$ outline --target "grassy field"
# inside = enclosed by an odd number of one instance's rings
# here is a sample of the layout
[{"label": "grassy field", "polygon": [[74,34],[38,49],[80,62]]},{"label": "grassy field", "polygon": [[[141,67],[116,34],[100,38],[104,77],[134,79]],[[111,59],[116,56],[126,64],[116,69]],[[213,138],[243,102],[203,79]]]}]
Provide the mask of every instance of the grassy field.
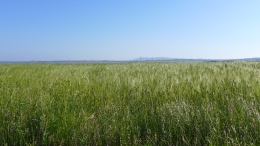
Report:
[{"label": "grassy field", "polygon": [[146,63],[112,64],[26,64],[0,65],[0,145],[260,145],[260,63],[252,62],[241,62],[221,63]]}]

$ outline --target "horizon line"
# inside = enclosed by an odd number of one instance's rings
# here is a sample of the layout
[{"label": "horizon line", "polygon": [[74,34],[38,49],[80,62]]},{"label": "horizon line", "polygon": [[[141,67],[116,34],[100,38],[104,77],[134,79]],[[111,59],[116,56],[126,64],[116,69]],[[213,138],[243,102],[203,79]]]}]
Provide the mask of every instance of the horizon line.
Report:
[{"label": "horizon line", "polygon": [[120,59],[122,60],[114,59],[115,60],[111,59],[92,59],[86,60],[88,59],[74,60],[65,59],[63,60],[35,60],[19,61],[15,60],[11,61],[1,61],[0,59],[0,62],[67,62],[65,61],[70,62],[70,61],[74,62],[79,61],[84,61],[82,62],[87,61],[136,61],[141,60],[142,62],[142,58],[147,61],[147,60],[151,60],[152,61],[154,59],[158,61],[163,60],[165,61],[169,60],[167,61],[174,60],[213,60],[211,61],[218,60],[246,60],[255,59],[260,60],[260,57],[243,58],[234,58],[222,59],[218,59],[202,58],[178,58],[162,57],[138,57],[140,58],[130,59],[125,59],[127,60]]}]

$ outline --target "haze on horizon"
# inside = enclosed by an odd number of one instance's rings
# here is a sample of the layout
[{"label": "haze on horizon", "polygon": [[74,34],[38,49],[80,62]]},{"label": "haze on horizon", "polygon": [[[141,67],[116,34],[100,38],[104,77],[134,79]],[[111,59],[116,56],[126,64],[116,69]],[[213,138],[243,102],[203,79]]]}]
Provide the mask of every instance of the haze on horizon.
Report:
[{"label": "haze on horizon", "polygon": [[223,0],[199,0],[195,1],[181,0],[174,1],[142,0],[106,1],[97,0],[93,1],[85,0],[73,1],[63,0],[52,1],[14,0],[11,1],[3,0],[0,3],[0,61],[19,61],[42,60],[48,61],[53,60],[128,60],[140,57],[158,57],[181,58],[229,59],[260,57],[260,0],[231,0],[227,1]]}]

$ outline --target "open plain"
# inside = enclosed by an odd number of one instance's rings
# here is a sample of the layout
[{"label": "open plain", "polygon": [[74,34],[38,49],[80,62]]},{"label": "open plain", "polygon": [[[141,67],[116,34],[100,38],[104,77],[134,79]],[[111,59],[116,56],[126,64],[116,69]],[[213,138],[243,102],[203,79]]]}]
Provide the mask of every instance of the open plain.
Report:
[{"label": "open plain", "polygon": [[148,63],[94,64],[0,64],[0,145],[260,145],[260,62],[254,62],[172,63]]}]

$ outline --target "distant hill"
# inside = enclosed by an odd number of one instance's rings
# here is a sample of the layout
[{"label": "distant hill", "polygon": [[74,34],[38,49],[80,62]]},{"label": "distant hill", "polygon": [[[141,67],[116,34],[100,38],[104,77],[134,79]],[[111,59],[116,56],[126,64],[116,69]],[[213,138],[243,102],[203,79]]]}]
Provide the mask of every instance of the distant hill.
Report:
[{"label": "distant hill", "polygon": [[48,61],[34,61],[36,60],[30,61],[0,61],[0,64],[7,64],[32,63],[48,63],[61,64],[80,63],[118,63],[135,62],[224,62],[243,61],[259,61],[260,63],[260,57],[251,58],[233,59],[189,59],[177,58],[159,57],[153,57],[155,58],[147,57],[142,57],[131,60],[66,60]]},{"label": "distant hill", "polygon": [[239,59],[242,60],[249,60],[247,61],[251,60],[260,61],[260,57],[255,57],[257,58],[251,58]]},{"label": "distant hill", "polygon": [[141,62],[145,61],[147,62],[151,61],[155,61],[170,62],[197,62],[208,61],[212,61],[209,59],[192,59],[176,58],[160,57],[151,58],[147,57],[141,57],[139,58],[133,59],[133,61],[141,61]]},{"label": "distant hill", "polygon": [[211,62],[228,61],[260,61],[260,57],[253,58],[249,58],[235,59],[200,59],[202,58],[196,59],[192,59],[176,58],[160,57],[151,58],[149,57],[141,57],[139,58],[133,59],[133,61],[142,61],[140,62],[147,61],[145,62],[154,61],[159,61],[176,62]]}]

